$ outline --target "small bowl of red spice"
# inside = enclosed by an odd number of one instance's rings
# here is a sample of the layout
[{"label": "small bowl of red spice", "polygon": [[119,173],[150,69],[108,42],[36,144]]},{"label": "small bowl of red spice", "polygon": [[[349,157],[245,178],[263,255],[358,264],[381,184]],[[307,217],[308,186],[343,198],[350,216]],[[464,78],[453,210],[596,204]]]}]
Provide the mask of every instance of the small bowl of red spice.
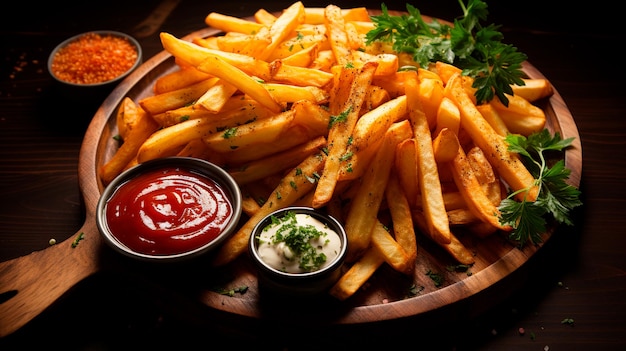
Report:
[{"label": "small bowl of red spice", "polygon": [[115,31],[105,30],[100,30],[78,34],[63,41],[52,50],[48,60],[48,71],[55,80],[65,85],[76,87],[107,87],[117,84],[139,66],[142,62],[142,49],[137,40],[127,34]]}]

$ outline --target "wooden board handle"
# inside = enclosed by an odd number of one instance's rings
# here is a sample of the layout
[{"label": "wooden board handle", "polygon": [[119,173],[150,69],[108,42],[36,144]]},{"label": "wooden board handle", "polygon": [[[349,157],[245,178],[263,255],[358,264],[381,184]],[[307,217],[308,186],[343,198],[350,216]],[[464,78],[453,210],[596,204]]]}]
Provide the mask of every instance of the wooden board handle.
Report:
[{"label": "wooden board handle", "polygon": [[[39,314],[80,281],[97,272],[100,268],[98,257],[102,241],[93,218],[88,219],[75,235],[63,241],[40,251],[0,263],[0,338],[8,335],[20,328]],[[79,241],[76,247],[72,247],[72,242],[82,233],[84,238]]]}]

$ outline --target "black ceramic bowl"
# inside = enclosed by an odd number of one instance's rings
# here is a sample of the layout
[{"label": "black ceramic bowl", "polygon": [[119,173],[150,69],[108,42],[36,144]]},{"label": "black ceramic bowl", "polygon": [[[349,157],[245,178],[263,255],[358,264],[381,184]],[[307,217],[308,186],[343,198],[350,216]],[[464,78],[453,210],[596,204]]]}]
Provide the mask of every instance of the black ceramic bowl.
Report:
[{"label": "black ceramic bowl", "polygon": [[169,157],[149,161],[138,165],[122,173],[107,185],[98,202],[96,210],[96,224],[106,243],[116,251],[126,256],[145,261],[174,262],[195,258],[208,253],[217,248],[236,231],[242,211],[241,191],[233,178],[220,167],[204,160],[186,157]]},{"label": "black ceramic bowl", "polygon": [[[309,296],[318,295],[326,291],[339,279],[347,252],[347,237],[343,226],[334,218],[318,210],[308,207],[288,207],[276,211],[267,216],[258,223],[253,230],[249,242],[249,253],[258,272],[259,285],[261,290],[288,296]],[[329,233],[319,241],[310,241],[313,247],[319,248],[326,245],[327,240],[331,246],[334,240],[338,246],[334,248],[328,247],[325,263],[320,267],[302,269],[303,262],[302,257],[294,253],[297,250],[290,250],[292,242],[287,237],[287,231],[283,232],[284,241],[271,248],[272,241],[271,237],[261,238],[265,230],[266,235],[273,235],[267,230],[268,226],[276,228],[273,224],[294,215],[303,215],[302,219],[318,221],[321,225],[319,232],[330,230],[336,234],[336,238]],[[308,222],[298,222],[294,227],[307,227]],[[265,253],[260,252],[260,248],[265,245],[265,249]],[[310,267],[311,260],[303,266]],[[302,247],[302,242],[307,240],[301,240],[298,246]],[[269,263],[270,259],[275,264]]]},{"label": "black ceramic bowl", "polygon": [[50,54],[47,63],[48,72],[55,80],[69,92],[97,92],[112,88],[142,64],[142,49],[138,41],[128,34],[109,30],[98,30],[75,35],[65,40],[55,47]]}]

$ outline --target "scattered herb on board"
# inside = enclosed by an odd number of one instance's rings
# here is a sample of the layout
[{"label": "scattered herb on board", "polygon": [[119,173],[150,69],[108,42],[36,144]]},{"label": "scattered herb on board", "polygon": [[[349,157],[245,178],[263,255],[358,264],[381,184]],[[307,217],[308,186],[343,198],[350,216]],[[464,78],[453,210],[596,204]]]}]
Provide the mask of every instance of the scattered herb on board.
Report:
[{"label": "scattered herb on board", "polygon": [[510,84],[523,85],[521,64],[527,59],[526,55],[518,51],[516,47],[503,43],[504,36],[499,30],[499,26],[493,24],[482,26],[488,15],[487,4],[480,0],[468,0],[466,4],[461,0],[458,0],[463,13],[461,17],[454,20],[453,27],[434,19],[427,23],[418,9],[407,3],[406,7],[408,14],[397,16],[390,15],[385,4],[381,4],[382,14],[370,17],[376,26],[366,34],[366,44],[371,44],[376,41],[390,42],[394,51],[401,53],[408,53],[420,67],[427,68],[429,64],[438,61],[451,64],[462,69],[464,74],[474,78],[473,87],[477,89],[475,94],[478,104],[491,101],[496,95],[504,105],[508,106],[508,99],[505,94],[514,95]]},{"label": "scattered herb on board", "polygon": [[546,215],[550,215],[559,223],[574,225],[568,215],[572,209],[583,204],[579,198],[580,192],[577,188],[566,183],[571,171],[565,167],[563,158],[550,167],[546,158],[546,153],[550,151],[561,151],[570,146],[574,138],[561,139],[559,132],[551,136],[548,130],[545,129],[527,136],[509,134],[506,138],[510,151],[520,154],[527,168],[535,178],[535,185],[539,186],[539,193],[536,201],[517,201],[513,198],[519,193],[525,192],[529,189],[522,189],[510,194],[507,198],[503,199],[499,207],[501,214],[501,223],[510,225],[514,228],[509,237],[518,242],[521,247],[529,241],[536,244],[542,241],[541,235],[546,229]]},{"label": "scattered herb on board", "polygon": [[81,233],[77,235],[75,239],[73,241],[71,245],[72,248],[76,248],[80,241],[84,239],[84,234],[82,231]]},{"label": "scattered herb on board", "polygon": [[216,288],[212,290],[222,295],[233,297],[236,293],[244,294],[248,291],[248,286],[240,286],[242,287],[230,288],[232,289],[220,288]]},{"label": "scattered herb on board", "polygon": [[443,277],[442,275],[434,272],[430,270],[429,269],[426,273],[426,274],[434,283],[435,287],[440,287],[443,283],[444,278]]}]

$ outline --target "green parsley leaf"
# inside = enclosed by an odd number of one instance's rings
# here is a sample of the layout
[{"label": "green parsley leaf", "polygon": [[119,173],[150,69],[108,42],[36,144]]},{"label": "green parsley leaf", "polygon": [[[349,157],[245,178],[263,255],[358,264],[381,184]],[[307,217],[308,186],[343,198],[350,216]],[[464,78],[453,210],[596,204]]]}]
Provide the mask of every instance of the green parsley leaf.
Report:
[{"label": "green parsley leaf", "polygon": [[375,27],[366,34],[366,44],[370,45],[377,41],[392,43],[392,49],[399,53],[408,53],[420,67],[427,68],[432,63],[439,61],[451,64],[462,69],[464,75],[474,78],[473,87],[477,89],[475,94],[478,104],[489,101],[497,96],[504,105],[508,107],[508,99],[505,94],[513,95],[511,84],[523,85],[521,65],[527,58],[525,54],[518,52],[516,47],[502,43],[503,34],[499,31],[499,27],[493,24],[482,26],[488,15],[487,4],[480,0],[467,0],[467,4],[459,0],[463,15],[454,21],[453,26],[441,23],[435,19],[427,23],[423,18],[419,10],[410,4],[406,4],[407,14],[396,16],[390,15],[385,4],[381,5],[381,15],[370,16]]},{"label": "green parsley leaf", "polygon": [[541,233],[545,232],[547,223],[546,216],[550,216],[560,223],[569,225],[573,224],[569,216],[572,209],[581,205],[580,191],[566,182],[572,171],[566,168],[564,160],[559,160],[550,165],[546,157],[546,153],[555,151],[560,152],[570,146],[574,138],[562,139],[558,132],[551,136],[549,130],[545,129],[527,136],[509,134],[505,139],[509,145],[508,150],[520,154],[524,163],[536,180],[535,185],[539,186],[539,192],[536,201],[530,202],[525,200],[517,201],[513,198],[519,193],[526,192],[530,189],[523,189],[511,194],[501,202],[499,209],[501,213],[500,223],[513,226],[510,237],[518,242],[521,247],[528,242],[537,243],[541,242]]}]

